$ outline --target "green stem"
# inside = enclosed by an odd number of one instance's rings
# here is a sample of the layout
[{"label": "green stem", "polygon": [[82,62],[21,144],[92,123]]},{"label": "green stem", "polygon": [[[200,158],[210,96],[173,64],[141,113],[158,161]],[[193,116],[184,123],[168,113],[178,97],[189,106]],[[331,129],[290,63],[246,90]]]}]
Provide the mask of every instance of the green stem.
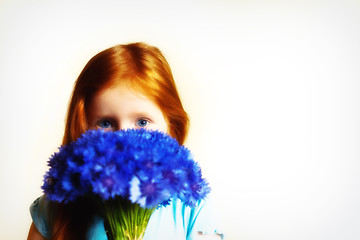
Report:
[{"label": "green stem", "polygon": [[146,228],[150,218],[152,214],[156,208],[147,209],[140,207],[140,205],[132,203],[128,200],[124,199],[120,197],[116,197],[115,199],[109,199],[104,202],[105,218],[105,229],[107,230],[108,240],[139,240],[143,239]]}]

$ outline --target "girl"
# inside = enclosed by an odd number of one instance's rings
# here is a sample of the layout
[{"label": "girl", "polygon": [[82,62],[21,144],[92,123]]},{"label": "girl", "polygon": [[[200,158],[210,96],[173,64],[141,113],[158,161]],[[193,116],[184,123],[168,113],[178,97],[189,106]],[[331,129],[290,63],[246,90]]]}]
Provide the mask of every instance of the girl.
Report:
[{"label": "girl", "polygon": [[[63,145],[68,144],[76,139],[88,129],[103,129],[107,131],[115,131],[120,129],[137,128],[144,128],[166,132],[183,144],[188,131],[189,121],[188,115],[184,110],[177,91],[169,65],[159,49],[142,43],[131,44],[114,46],[94,56],[87,64],[76,81],[69,106],[63,140]],[[30,228],[28,239],[81,239],[88,240],[107,239],[102,220],[96,212],[96,208],[87,202],[81,201],[66,205],[50,202],[43,195],[31,205],[30,209],[33,222]],[[156,209],[150,220],[144,239],[192,239],[194,235],[198,231],[196,221],[202,207],[203,203],[199,207],[192,209],[183,206],[181,202],[174,200],[169,207]]]}]

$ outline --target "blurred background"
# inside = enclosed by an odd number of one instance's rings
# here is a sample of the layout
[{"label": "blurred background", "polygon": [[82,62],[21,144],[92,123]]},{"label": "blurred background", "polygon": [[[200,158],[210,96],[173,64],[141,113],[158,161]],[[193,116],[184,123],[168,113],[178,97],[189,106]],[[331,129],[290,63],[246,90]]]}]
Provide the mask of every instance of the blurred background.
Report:
[{"label": "blurred background", "polygon": [[60,146],[68,102],[74,81],[88,60],[96,53],[115,44],[142,41],[160,48],[170,63],[185,107],[191,118],[191,129],[186,145],[192,150],[213,190],[211,198],[219,232],[224,233],[225,239],[360,239],[360,126],[360,2],[347,0],[281,1],[240,0],[178,1],[110,1],[0,0],[0,188],[1,196],[0,239],[25,239],[31,222],[28,205],[41,194],[42,177],[47,169],[47,160]]}]

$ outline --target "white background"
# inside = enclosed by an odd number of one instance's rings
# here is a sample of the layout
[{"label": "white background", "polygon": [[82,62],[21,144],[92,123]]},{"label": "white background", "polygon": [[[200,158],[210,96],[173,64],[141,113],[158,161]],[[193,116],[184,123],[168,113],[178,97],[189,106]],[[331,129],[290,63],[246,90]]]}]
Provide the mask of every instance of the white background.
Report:
[{"label": "white background", "polygon": [[192,126],[187,145],[193,151],[212,187],[217,219],[223,224],[218,226],[228,239],[360,239],[360,126],[360,3],[356,1],[219,1],[144,1],[72,1],[0,0],[0,190],[1,194],[0,215],[0,239],[25,239],[31,222],[28,208],[31,202],[41,194],[42,177],[47,168],[47,160],[60,144],[63,132],[66,109],[73,83],[87,61],[96,53],[115,44],[142,41],[160,47],[170,63],[186,109],[191,117]]}]

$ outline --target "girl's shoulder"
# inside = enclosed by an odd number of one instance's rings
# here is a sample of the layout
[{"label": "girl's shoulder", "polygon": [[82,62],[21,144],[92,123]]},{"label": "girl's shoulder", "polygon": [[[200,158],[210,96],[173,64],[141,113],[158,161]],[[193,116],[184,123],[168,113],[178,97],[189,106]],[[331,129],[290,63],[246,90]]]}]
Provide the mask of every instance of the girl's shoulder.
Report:
[{"label": "girl's shoulder", "polygon": [[36,199],[30,206],[30,212],[33,222],[37,229],[45,238],[49,238],[50,236],[50,230],[49,226],[50,218],[49,220],[50,212],[50,204],[48,200],[46,199],[45,195],[42,195],[42,196]]}]

